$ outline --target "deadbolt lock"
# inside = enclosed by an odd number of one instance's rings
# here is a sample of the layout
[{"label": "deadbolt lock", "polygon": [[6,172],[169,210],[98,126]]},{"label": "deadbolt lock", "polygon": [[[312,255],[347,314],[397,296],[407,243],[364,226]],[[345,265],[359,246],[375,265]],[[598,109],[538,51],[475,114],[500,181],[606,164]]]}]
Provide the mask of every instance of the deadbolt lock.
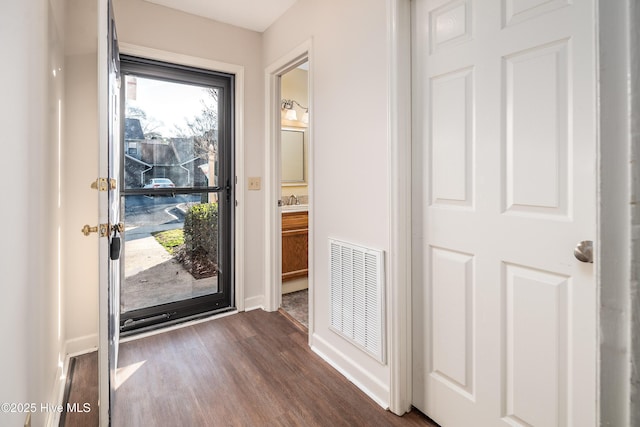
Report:
[{"label": "deadbolt lock", "polygon": [[99,233],[100,237],[107,237],[109,234],[109,225],[107,224],[101,224],[98,226],[94,226],[92,227],[87,224],[85,224],[81,230],[84,235],[88,236],[92,233]]}]

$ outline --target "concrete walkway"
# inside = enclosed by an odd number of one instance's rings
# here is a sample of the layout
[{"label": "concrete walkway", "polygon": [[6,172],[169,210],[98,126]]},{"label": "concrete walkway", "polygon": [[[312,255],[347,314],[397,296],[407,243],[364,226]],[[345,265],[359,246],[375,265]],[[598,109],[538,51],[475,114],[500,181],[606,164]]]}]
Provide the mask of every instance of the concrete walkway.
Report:
[{"label": "concrete walkway", "polygon": [[162,263],[173,258],[165,249],[151,234],[153,232],[164,231],[183,227],[181,223],[167,224],[153,226],[136,227],[125,230],[125,278],[129,277]]},{"label": "concrete walkway", "polygon": [[121,286],[121,313],[133,310],[191,298],[217,292],[217,276],[201,279],[196,279],[159,244],[150,232],[170,230],[182,227],[182,223],[165,224],[132,228],[125,230],[124,264],[125,278]]}]

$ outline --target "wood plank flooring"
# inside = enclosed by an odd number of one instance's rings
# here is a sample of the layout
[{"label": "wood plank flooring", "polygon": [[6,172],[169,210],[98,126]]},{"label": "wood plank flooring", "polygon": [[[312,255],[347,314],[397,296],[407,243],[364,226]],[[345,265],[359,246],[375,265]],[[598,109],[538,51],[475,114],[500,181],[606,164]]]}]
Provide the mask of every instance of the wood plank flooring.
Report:
[{"label": "wood plank flooring", "polygon": [[[90,353],[75,357],[75,365],[70,373],[72,381],[68,398],[68,403],[72,405],[76,404],[82,412],[68,412],[61,414],[60,425],[64,427],[90,427],[99,425],[98,390],[98,357],[97,352]],[[85,404],[90,405],[85,408]]]},{"label": "wood plank flooring", "polygon": [[155,426],[415,426],[438,426],[416,411],[400,417],[382,409],[307,347],[307,334],[278,312],[270,313],[256,310],[226,317],[121,344],[119,358],[118,385],[113,413],[113,425],[118,427]]}]

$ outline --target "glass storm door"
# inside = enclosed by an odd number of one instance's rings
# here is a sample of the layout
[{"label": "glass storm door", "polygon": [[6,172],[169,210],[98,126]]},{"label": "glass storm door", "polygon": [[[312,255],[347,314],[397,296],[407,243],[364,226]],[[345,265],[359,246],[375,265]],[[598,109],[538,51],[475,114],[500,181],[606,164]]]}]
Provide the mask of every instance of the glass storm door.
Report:
[{"label": "glass storm door", "polygon": [[145,329],[164,323],[188,319],[233,308],[233,212],[234,188],[233,151],[233,75],[219,73],[122,55],[122,133],[121,177],[122,211],[125,226],[120,307],[122,332]]},{"label": "glass storm door", "polygon": [[120,87],[121,80],[117,36],[111,1],[105,0],[100,3],[99,12],[101,25],[99,29],[101,42],[98,47],[99,67],[99,100],[101,106],[99,120],[100,133],[99,146],[99,178],[94,187],[98,191],[100,224],[96,227],[101,236],[99,247],[99,296],[100,313],[99,336],[99,413],[100,425],[110,426],[111,411],[115,395],[115,379],[118,356],[119,328],[119,304],[118,300],[121,274],[119,258],[121,253],[120,218],[120,201],[119,188],[116,183],[120,174],[119,169]]}]

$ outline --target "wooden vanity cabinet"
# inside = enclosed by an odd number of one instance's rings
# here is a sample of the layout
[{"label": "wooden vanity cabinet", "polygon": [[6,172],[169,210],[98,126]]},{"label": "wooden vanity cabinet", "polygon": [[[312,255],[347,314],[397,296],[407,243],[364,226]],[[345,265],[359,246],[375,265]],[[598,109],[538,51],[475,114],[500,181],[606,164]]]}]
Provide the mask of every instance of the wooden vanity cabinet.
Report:
[{"label": "wooden vanity cabinet", "polygon": [[308,273],[308,212],[283,212],[282,217],[282,282],[296,278],[307,277]]}]

